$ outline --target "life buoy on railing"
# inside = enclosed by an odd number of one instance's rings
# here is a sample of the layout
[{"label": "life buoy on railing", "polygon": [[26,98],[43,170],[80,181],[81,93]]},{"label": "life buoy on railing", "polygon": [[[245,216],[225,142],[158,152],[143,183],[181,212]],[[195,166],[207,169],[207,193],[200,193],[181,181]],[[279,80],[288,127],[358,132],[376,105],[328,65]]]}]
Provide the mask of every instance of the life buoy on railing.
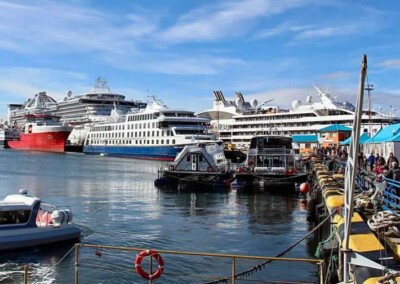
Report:
[{"label": "life buoy on railing", "polygon": [[167,168],[171,171],[174,170],[174,166],[172,165],[171,165]]},{"label": "life buoy on railing", "polygon": [[[156,251],[152,250],[143,250],[136,256],[135,263],[135,268],[137,273],[143,278],[149,280],[153,280],[159,278],[162,274],[164,270],[164,262],[162,258]],[[155,258],[157,262],[158,266],[157,270],[152,274],[150,274],[144,271],[141,265],[142,260],[147,256],[149,256]]]}]

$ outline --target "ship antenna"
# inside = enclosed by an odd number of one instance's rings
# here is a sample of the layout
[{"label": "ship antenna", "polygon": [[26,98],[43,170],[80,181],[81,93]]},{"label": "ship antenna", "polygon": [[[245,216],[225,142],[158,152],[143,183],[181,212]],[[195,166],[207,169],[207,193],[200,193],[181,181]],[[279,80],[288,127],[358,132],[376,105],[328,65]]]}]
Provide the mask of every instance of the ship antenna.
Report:
[{"label": "ship antenna", "polygon": [[93,92],[97,92],[104,91],[108,93],[112,92],[111,91],[109,87],[106,79],[101,77],[98,77],[95,82],[95,85],[93,89],[92,90]]},{"label": "ship antenna", "polygon": [[367,83],[365,89],[367,91],[368,97],[368,105],[369,123],[369,131],[370,137],[372,137],[372,133],[371,118],[371,95],[370,90],[371,92],[374,88],[373,84],[369,84],[368,75],[367,73],[366,77],[366,81]]}]

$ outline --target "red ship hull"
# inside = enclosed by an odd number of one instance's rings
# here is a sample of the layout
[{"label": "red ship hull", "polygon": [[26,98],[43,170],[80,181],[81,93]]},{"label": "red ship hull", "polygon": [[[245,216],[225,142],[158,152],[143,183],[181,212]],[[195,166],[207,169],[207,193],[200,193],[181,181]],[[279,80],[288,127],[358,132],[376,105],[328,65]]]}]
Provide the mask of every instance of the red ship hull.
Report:
[{"label": "red ship hull", "polygon": [[28,150],[38,151],[55,152],[63,153],[65,150],[65,144],[68,137],[71,131],[62,131],[58,132],[53,132],[31,133],[20,133],[20,140],[9,141],[8,146],[13,149]]}]

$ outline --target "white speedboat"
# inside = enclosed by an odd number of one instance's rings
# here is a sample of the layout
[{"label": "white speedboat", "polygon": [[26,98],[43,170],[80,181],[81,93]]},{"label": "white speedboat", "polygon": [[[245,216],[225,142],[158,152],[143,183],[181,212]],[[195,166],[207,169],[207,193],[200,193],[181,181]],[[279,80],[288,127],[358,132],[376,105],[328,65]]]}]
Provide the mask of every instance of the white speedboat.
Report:
[{"label": "white speedboat", "polygon": [[4,200],[0,202],[0,251],[10,250],[61,242],[66,241],[79,240],[81,232],[79,227],[71,223],[72,219],[72,214],[69,208],[57,208],[51,205],[43,203],[39,198],[28,196],[26,190],[20,190],[20,194],[7,195]]}]

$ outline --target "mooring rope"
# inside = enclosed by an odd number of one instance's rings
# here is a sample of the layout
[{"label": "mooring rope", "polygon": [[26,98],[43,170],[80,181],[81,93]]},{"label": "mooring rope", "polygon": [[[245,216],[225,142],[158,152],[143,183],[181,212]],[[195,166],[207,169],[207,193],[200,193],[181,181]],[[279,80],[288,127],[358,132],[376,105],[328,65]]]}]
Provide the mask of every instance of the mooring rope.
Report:
[{"label": "mooring rope", "polygon": [[[309,232],[304,236],[284,250],[276,255],[274,256],[277,258],[282,256],[288,252],[296,246],[313,233],[317,230],[335,214],[337,213],[337,210],[333,210],[326,218]],[[250,276],[252,273],[262,269],[263,268],[269,263],[273,261],[272,259],[263,262],[251,268],[241,272],[237,274],[234,275],[235,279],[243,276],[246,277]],[[205,283],[207,284],[228,283],[231,279],[233,277],[227,277],[214,281]]]}]

